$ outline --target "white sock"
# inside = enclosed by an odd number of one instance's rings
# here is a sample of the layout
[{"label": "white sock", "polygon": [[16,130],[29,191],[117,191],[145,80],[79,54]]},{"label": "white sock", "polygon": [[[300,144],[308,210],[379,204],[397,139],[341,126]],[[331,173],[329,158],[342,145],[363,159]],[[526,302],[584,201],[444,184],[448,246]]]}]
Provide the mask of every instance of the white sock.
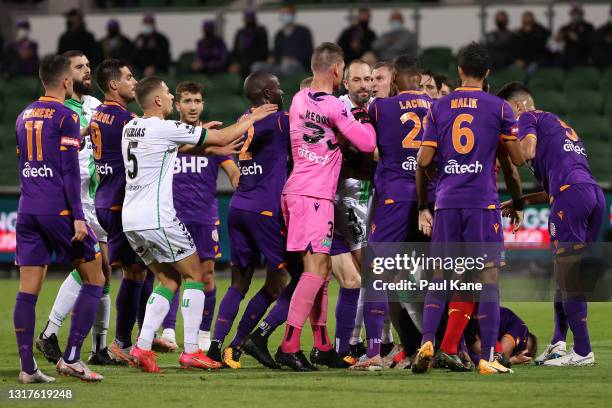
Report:
[{"label": "white sock", "polygon": [[154,290],[148,299],[142,328],[137,341],[137,347],[144,350],[151,350],[152,343],[155,334],[161,325],[170,308],[170,303],[172,299],[173,295],[172,291],[159,284]]},{"label": "white sock", "polygon": [[166,340],[176,343],[176,339],[175,330],[170,328],[165,328],[167,329],[163,329],[161,337]]},{"label": "white sock", "polygon": [[394,340],[392,332],[392,327],[390,322],[389,319],[385,319],[384,324],[384,326],[381,340],[382,344],[390,344],[394,342]]},{"label": "white sock", "polygon": [[49,317],[49,321],[44,331],[43,337],[48,338],[53,334],[57,334],[63,322],[70,314],[75,304],[82,285],[80,277],[76,271],[72,271],[63,282],[58,292]]},{"label": "white sock", "polygon": [[101,298],[95,322],[92,328],[92,352],[95,353],[106,348],[106,338],[108,330],[110,318],[111,306],[110,293],[104,293]]},{"label": "white sock", "polygon": [[181,305],[181,309],[184,325],[184,351],[189,354],[199,351],[198,340],[198,333],[202,318],[205,297],[203,289],[204,289],[203,283],[197,282],[186,282],[184,286]]},{"label": "white sock", "polygon": [[354,327],[349,343],[350,345],[354,345],[358,344],[362,342],[361,333],[363,325],[363,320],[364,298],[364,291],[361,287],[358,301],[358,305]]}]

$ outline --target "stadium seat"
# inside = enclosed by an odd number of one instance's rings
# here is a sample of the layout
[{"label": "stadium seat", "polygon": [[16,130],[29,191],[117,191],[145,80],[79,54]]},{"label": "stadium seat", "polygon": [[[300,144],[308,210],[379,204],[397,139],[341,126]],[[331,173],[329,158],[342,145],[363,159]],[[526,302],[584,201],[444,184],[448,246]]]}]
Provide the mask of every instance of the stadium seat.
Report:
[{"label": "stadium seat", "polygon": [[541,110],[551,112],[561,116],[566,114],[567,110],[566,101],[564,93],[557,91],[548,91],[542,90],[534,93],[535,103],[536,107]]},{"label": "stadium seat", "polygon": [[612,135],[610,134],[612,131],[611,124],[608,118],[602,115],[584,114],[580,115],[570,115],[567,120],[567,123],[572,126],[580,138],[584,139],[587,144],[590,141],[603,141],[608,142],[612,141]]},{"label": "stadium seat", "polygon": [[298,72],[290,75],[286,75],[279,78],[280,83],[281,87],[285,93],[285,103],[291,103],[289,98],[299,91],[299,87],[302,80],[311,75],[306,72]]},{"label": "stadium seat", "polygon": [[207,120],[216,120],[224,122],[224,127],[236,121],[242,113],[243,113],[249,108],[250,104],[245,98],[235,95],[226,94],[222,97],[215,99],[214,103],[209,103],[205,112],[205,116]]},{"label": "stadium seat", "polygon": [[177,74],[190,73],[192,64],[195,58],[195,51],[186,51],[181,54],[176,62],[176,70]]},{"label": "stadium seat", "polygon": [[11,78],[5,82],[4,93],[8,96],[18,95],[31,101],[42,95],[42,87],[37,77],[33,76],[20,76],[18,77]]},{"label": "stadium seat", "polygon": [[173,0],[139,0],[137,4],[141,7],[148,8],[162,7],[171,5],[172,1]]},{"label": "stadium seat", "polygon": [[211,77],[205,84],[207,88],[207,93],[214,95],[222,96],[229,95],[237,95],[242,93],[242,81],[239,75],[234,73],[221,73]]},{"label": "stadium seat", "polygon": [[554,68],[547,67],[543,68],[539,68],[531,77],[528,82],[528,84],[532,91],[539,90],[562,90],[563,86],[565,73],[561,68]]},{"label": "stadium seat", "polygon": [[525,78],[525,73],[522,69],[512,68],[508,68],[504,69],[498,70],[492,73],[489,79],[490,84],[492,93],[496,93],[506,84],[513,81],[524,82]]},{"label": "stadium seat", "polygon": [[603,95],[598,91],[579,90],[573,91],[569,90],[565,94],[567,106],[567,113],[571,115],[579,113],[594,114],[603,113]]},{"label": "stadium seat", "polygon": [[204,84],[205,92],[207,92],[207,86],[210,81],[208,77],[204,74],[191,72],[192,73],[178,73],[174,79],[177,85],[181,82],[186,81],[191,81],[200,83]]},{"label": "stadium seat", "polygon": [[612,118],[612,95],[610,94],[606,94],[607,96],[607,100],[604,107],[604,115],[609,118]]},{"label": "stadium seat", "polygon": [[6,94],[9,95],[16,95],[12,97],[8,95],[5,102],[3,105],[2,114],[2,118],[1,122],[5,125],[14,127],[17,115],[28,105],[33,102],[37,98],[33,97],[25,97],[16,92],[12,94]]},{"label": "stadium seat", "polygon": [[424,69],[430,69],[436,71],[440,71],[446,73],[450,64],[454,61],[454,57],[451,48],[447,47],[430,47],[422,50],[420,57],[420,61],[421,65]]},{"label": "stadium seat", "polygon": [[565,90],[578,90],[582,89],[587,90],[597,90],[599,85],[600,77],[600,70],[594,67],[576,67],[567,74],[565,80]]}]

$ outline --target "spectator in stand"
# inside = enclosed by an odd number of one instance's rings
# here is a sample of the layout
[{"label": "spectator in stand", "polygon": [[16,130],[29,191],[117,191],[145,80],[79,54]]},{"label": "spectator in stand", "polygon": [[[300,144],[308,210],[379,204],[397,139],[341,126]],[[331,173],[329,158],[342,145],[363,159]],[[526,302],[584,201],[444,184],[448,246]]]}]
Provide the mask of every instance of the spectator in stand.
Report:
[{"label": "spectator in stand", "polygon": [[229,70],[232,72],[239,72],[243,79],[247,77],[251,71],[250,69],[254,62],[264,62],[268,57],[269,52],[267,32],[265,28],[257,24],[255,11],[248,10],[244,12],[243,18],[244,26],[235,34],[232,58],[232,63]]},{"label": "spectator in stand", "polygon": [[94,67],[101,61],[99,48],[94,36],[91,32],[87,31],[82,13],[79,9],[74,8],[65,13],[67,30],[60,36],[58,47],[58,55],[70,50],[78,50],[84,53],[90,62],[91,66]]},{"label": "spectator in stand", "polygon": [[340,36],[337,43],[343,49],[346,62],[361,58],[365,53],[372,50],[372,44],[376,38],[376,34],[369,28],[370,12],[368,8],[363,8],[358,11],[357,17],[354,23],[343,31]]},{"label": "spectator in stand", "polygon": [[255,63],[252,68],[253,71],[257,71],[262,70],[274,73],[278,75],[284,75],[296,72],[305,71],[309,70],[310,64],[310,59],[313,52],[313,44],[310,30],[306,27],[295,23],[295,17],[296,11],[295,6],[287,5],[280,8],[280,17],[283,27],[279,30],[275,36],[274,45],[274,55],[269,57],[267,64]]},{"label": "spectator in stand", "polygon": [[215,33],[215,22],[211,20],[203,21],[203,38],[198,41],[196,47],[196,54],[195,59],[192,65],[192,70],[198,72],[203,72],[209,74],[217,73],[225,69],[227,64],[228,52],[224,40]]},{"label": "spectator in stand", "polygon": [[403,54],[416,55],[418,46],[415,34],[404,27],[404,19],[402,13],[398,10],[394,10],[390,15],[389,22],[390,26],[390,30],[373,41],[372,46],[372,50],[380,60],[391,61]]},{"label": "spectator in stand", "polygon": [[495,15],[495,21],[496,29],[490,32],[485,35],[485,45],[490,57],[491,64],[493,69],[497,69],[506,67],[510,65],[514,62],[514,50],[516,35],[508,29],[509,18],[506,12],[500,9]]},{"label": "spectator in stand", "polygon": [[544,61],[548,55],[548,51],[546,45],[551,32],[535,20],[534,14],[530,11],[525,11],[522,16],[522,26],[517,32],[515,43],[515,54],[516,58],[515,63],[518,68],[525,68],[530,72],[536,69],[538,64]]},{"label": "spectator in stand", "polygon": [[142,27],[142,31],[137,37],[135,41],[135,51],[133,61],[134,66],[142,76],[150,76],[159,73],[167,73],[170,65],[170,56],[169,41],[165,35],[157,31],[154,16],[151,14],[146,14],[143,19]]},{"label": "spectator in stand", "polygon": [[581,5],[577,4],[571,8],[570,12],[571,22],[560,29],[555,38],[558,43],[562,44],[563,48],[559,56],[559,64],[568,69],[576,66],[585,65],[589,62],[591,39],[594,29],[593,25],[584,20],[584,11]]},{"label": "spectator in stand", "polygon": [[107,22],[107,36],[100,41],[99,45],[104,59],[108,59],[112,58],[117,59],[131,63],[134,50],[134,43],[120,32],[120,26],[118,20],[112,19]]},{"label": "spectator in stand", "polygon": [[610,6],[609,17],[608,22],[595,31],[593,38],[591,57],[594,63],[601,68],[612,67],[612,6]]},{"label": "spectator in stand", "polygon": [[38,51],[38,44],[29,38],[30,30],[30,25],[28,20],[22,20],[17,22],[16,29],[15,41],[7,46],[4,57],[5,64],[4,69],[9,76],[24,75],[35,75],[38,71],[38,64],[39,60]]}]

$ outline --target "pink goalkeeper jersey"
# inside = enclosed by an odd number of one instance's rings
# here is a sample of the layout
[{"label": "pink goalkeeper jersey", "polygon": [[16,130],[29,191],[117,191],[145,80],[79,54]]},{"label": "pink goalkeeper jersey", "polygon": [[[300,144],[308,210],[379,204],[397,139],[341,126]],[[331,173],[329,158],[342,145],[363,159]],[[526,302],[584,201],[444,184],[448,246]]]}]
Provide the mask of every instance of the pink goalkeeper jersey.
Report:
[{"label": "pink goalkeeper jersey", "polygon": [[359,150],[365,152],[373,152],[376,146],[376,136],[374,128],[369,124],[362,124],[355,119],[344,103],[334,96],[323,92],[316,92],[310,88],[305,88],[296,94],[293,98],[289,114],[291,147],[294,164],[293,169],[284,187],[283,194],[293,194],[333,200],[337,187],[338,179],[342,161],[342,153],[336,135],[336,129],[344,136]]}]

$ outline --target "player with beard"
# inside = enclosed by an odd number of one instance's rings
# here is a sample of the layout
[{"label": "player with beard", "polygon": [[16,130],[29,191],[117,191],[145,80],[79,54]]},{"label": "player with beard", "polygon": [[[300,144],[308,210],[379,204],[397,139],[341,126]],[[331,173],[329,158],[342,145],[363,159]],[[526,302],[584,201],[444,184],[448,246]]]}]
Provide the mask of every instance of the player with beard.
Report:
[{"label": "player with beard", "polygon": [[[92,330],[92,354],[96,356],[90,358],[91,364],[106,364],[110,362],[106,347],[106,336],[109,324],[111,304],[110,299],[110,281],[111,269],[108,262],[107,237],[106,231],[101,227],[95,213],[94,199],[99,180],[96,171],[93,154],[93,149],[89,129],[90,120],[95,109],[102,103],[94,97],[89,95],[91,91],[91,70],[89,60],[81,51],[67,51],[62,55],[70,60],[74,88],[71,98],[67,99],[64,104],[78,114],[82,138],[79,154],[79,161],[81,181],[81,199],[87,222],[94,232],[99,242],[102,255],[103,272],[106,278],[98,316]],[[73,308],[82,285],[82,279],[74,269],[68,276],[60,287],[46,325],[36,341],[36,346],[50,362],[56,363],[62,357],[57,337],[60,327]]]}]

